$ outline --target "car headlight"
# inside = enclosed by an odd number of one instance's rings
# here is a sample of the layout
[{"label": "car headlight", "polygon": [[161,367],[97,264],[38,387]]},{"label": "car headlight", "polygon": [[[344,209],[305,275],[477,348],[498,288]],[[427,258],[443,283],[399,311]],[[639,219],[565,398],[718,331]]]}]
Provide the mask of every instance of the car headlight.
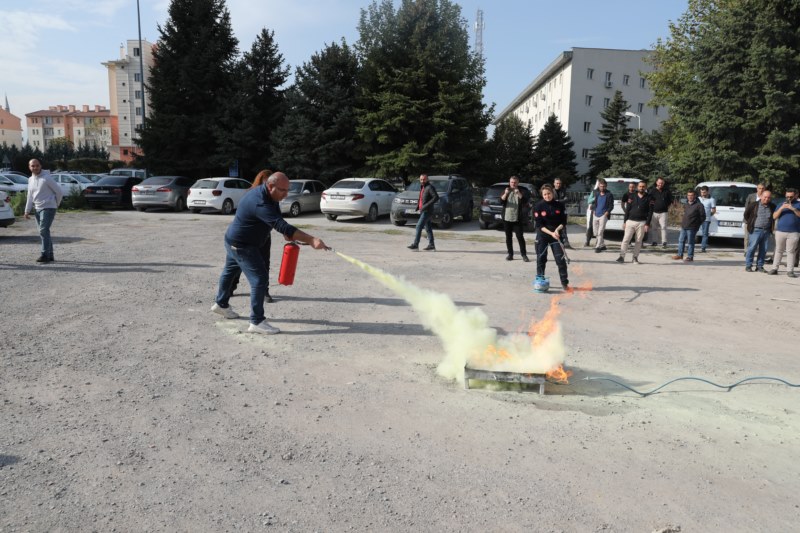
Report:
[{"label": "car headlight", "polygon": [[395,197],[393,200],[393,203],[401,204],[402,202],[403,201],[399,198]]}]

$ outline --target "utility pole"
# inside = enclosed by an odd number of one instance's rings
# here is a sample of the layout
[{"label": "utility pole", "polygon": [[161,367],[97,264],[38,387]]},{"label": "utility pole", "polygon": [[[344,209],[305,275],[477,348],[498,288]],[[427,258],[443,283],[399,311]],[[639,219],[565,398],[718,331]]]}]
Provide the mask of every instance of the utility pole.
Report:
[{"label": "utility pole", "polygon": [[484,23],[483,10],[479,9],[478,8],[477,13],[476,21],[474,27],[474,50],[477,55],[483,56],[483,32],[485,25]]}]

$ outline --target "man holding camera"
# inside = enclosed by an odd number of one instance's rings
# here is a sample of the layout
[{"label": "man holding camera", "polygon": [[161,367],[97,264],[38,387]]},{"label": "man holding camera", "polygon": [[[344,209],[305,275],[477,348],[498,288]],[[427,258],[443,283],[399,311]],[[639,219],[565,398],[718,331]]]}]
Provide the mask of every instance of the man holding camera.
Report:
[{"label": "man holding camera", "polygon": [[521,256],[524,262],[529,262],[526,251],[526,245],[524,237],[524,227],[525,223],[523,216],[524,209],[530,201],[531,196],[529,191],[525,187],[519,188],[519,178],[513,175],[509,180],[509,185],[501,196],[500,199],[502,203],[502,219],[506,237],[507,250],[508,254],[506,260],[510,261],[513,260],[513,246],[512,233],[515,234],[519,245]]},{"label": "man holding camera", "polygon": [[790,188],[785,191],[785,202],[778,206],[772,215],[775,221],[775,248],[772,268],[767,274],[777,275],[780,263],[785,250],[786,251],[788,276],[794,278],[798,276],[794,273],[796,251],[800,243],[800,203],[797,189]]}]

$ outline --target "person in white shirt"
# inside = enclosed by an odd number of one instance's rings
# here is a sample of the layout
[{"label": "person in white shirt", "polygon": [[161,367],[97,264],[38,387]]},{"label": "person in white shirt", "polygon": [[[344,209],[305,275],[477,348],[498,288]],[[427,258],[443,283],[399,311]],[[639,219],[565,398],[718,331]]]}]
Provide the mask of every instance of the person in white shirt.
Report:
[{"label": "person in white shirt", "polygon": [[711,218],[716,212],[716,200],[710,196],[708,187],[703,185],[700,189],[700,196],[699,200],[703,205],[705,209],[705,221],[703,222],[701,227],[702,231],[701,252],[706,252],[708,243]]},{"label": "person in white shirt", "polygon": [[61,189],[50,176],[48,171],[43,172],[40,161],[32,158],[28,164],[32,175],[29,179],[27,197],[24,213],[24,219],[30,219],[30,214],[33,209],[41,240],[41,256],[35,261],[41,263],[48,263],[54,261],[53,246],[50,231],[57,209],[63,197],[63,193]]}]

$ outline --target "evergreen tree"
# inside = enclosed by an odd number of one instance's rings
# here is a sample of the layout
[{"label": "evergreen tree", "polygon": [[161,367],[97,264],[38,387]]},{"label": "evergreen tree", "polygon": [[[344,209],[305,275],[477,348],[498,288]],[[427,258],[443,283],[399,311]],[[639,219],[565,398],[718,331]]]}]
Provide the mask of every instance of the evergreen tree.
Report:
[{"label": "evergreen tree", "polygon": [[800,183],[800,160],[797,156],[797,148],[800,144],[800,92],[797,80],[797,70],[800,63],[800,3],[781,0],[744,0],[733,2],[714,0],[690,0],[687,10],[677,22],[670,25],[670,38],[658,44],[651,60],[656,70],[648,75],[658,103],[670,105],[667,147],[673,171],[686,181],[705,179],[724,179],[765,180],[778,187]]},{"label": "evergreen tree", "polygon": [[163,27],[159,25],[160,39],[153,52],[154,62],[148,86],[151,110],[141,134],[140,144],[144,152],[146,164],[153,171],[200,177],[211,175],[217,169],[215,127],[225,93],[224,88],[232,86],[237,53],[237,41],[232,32],[229,13],[223,0],[172,0],[169,9],[169,18]]},{"label": "evergreen tree", "polygon": [[273,162],[294,178],[312,178],[331,183],[341,178],[353,175],[363,166],[363,159],[357,151],[355,106],[357,94],[358,60],[353,52],[343,39],[341,45],[335,44],[328,45],[322,52],[313,55],[310,61],[296,69],[295,82],[287,97],[289,110],[285,122],[273,133]]},{"label": "evergreen tree", "polygon": [[468,170],[486,156],[486,131],[492,112],[482,104],[482,91],[485,84],[483,61],[480,56],[470,53],[465,20],[461,17],[461,8],[449,0],[402,0],[396,12],[392,0],[374,1],[366,10],[362,10],[358,27],[360,38],[356,46],[362,62],[360,84],[362,91],[358,116],[358,132],[367,152],[367,166],[380,176],[406,176],[422,171],[447,173]]},{"label": "evergreen tree", "polygon": [[621,145],[614,153],[609,154],[610,167],[601,173],[599,177],[620,177],[644,179],[651,183],[659,176],[671,181],[669,166],[664,154],[666,146],[663,134],[658,130],[648,132],[641,130],[632,130],[629,142]]},{"label": "evergreen tree", "polygon": [[490,142],[492,157],[493,176],[490,182],[503,181],[514,175],[519,176],[523,182],[530,178],[534,143],[529,123],[525,124],[515,115],[511,114],[497,124]]},{"label": "evergreen tree", "polygon": [[573,142],[554,114],[552,113],[536,138],[533,154],[533,164],[534,174],[538,183],[544,182],[553,183],[556,178],[560,178],[566,187],[577,179],[575,155],[573,148]]},{"label": "evergreen tree", "polygon": [[589,175],[594,179],[611,166],[609,157],[617,151],[623,144],[628,142],[630,134],[629,122],[630,118],[624,115],[630,106],[623,97],[621,91],[617,90],[609,105],[600,113],[603,123],[598,131],[600,143],[590,150],[590,164]]},{"label": "evergreen tree", "polygon": [[238,159],[243,175],[254,175],[270,165],[271,157],[270,149],[272,132],[283,122],[286,110],[285,93],[282,87],[288,79],[289,67],[283,65],[284,60],[274,39],[274,32],[263,28],[249,51],[245,53],[237,66],[234,83],[227,88],[216,132],[218,142],[217,161],[226,166]]}]

